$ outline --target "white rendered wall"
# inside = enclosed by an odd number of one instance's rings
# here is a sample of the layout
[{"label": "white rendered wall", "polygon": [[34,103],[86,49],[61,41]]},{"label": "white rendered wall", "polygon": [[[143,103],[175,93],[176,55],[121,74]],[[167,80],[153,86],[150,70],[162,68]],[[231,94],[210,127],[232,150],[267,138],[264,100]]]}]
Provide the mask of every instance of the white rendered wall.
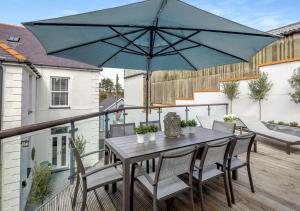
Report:
[{"label": "white rendered wall", "polygon": [[[98,72],[92,71],[46,67],[37,67],[42,77],[37,82],[37,97],[36,118],[36,122],[42,122],[89,113],[95,112],[99,111],[99,81]],[[51,81],[49,77],[69,77],[69,100],[70,108],[50,108],[50,95],[51,97],[50,86]],[[75,125],[78,129],[77,134],[84,137],[87,141],[86,152],[93,151],[99,148],[99,123],[98,118],[95,118],[75,123]],[[45,161],[51,161],[52,153],[52,147],[51,142],[50,129],[39,132],[41,133],[32,137],[33,145],[36,149],[36,162],[39,163]],[[91,163],[95,162],[98,158],[96,154],[89,157]]]},{"label": "white rendered wall", "polygon": [[[292,90],[288,82],[295,70],[300,67],[300,62],[289,62],[291,63],[286,63],[262,67],[260,69],[261,72],[265,72],[269,74],[269,79],[273,84],[272,90],[271,90],[267,99],[262,102],[262,120],[267,121],[271,120],[280,121],[290,122],[295,121],[300,123],[300,104],[295,104],[290,98],[289,94]],[[248,81],[240,81],[240,85],[239,87],[240,93],[237,99],[234,100],[233,105],[233,113],[238,115],[251,116],[256,116],[258,119],[258,103],[249,98],[249,94]],[[228,99],[225,96],[222,92],[203,92],[199,93],[194,93],[194,97],[193,104],[210,103],[229,103]],[[176,104],[180,104],[184,103],[184,101],[177,101]]]},{"label": "white rendered wall", "polygon": [[144,76],[142,75],[137,75],[127,78],[125,78],[124,83],[124,102],[125,106],[141,106],[145,105],[143,103],[144,94],[143,96],[144,79]]}]

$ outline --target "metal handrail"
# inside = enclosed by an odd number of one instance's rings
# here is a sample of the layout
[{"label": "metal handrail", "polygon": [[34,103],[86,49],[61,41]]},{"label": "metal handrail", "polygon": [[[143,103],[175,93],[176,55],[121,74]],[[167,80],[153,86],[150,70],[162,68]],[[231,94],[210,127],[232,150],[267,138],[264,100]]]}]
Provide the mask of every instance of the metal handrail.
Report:
[{"label": "metal handrail", "polygon": [[[96,112],[72,117],[64,118],[59,119],[50,121],[33,124],[28,125],[9,129],[4,130],[0,130],[0,139],[2,139],[20,135],[45,129],[65,124],[74,122],[91,118],[96,117],[108,115],[108,114],[126,110],[128,110],[146,109],[146,107],[145,106],[135,106],[131,107],[126,107],[100,112]],[[228,103],[217,103],[215,104],[203,104],[181,105],[166,105],[154,106],[150,106],[149,109],[161,109],[165,108],[186,107],[200,107],[221,106],[226,106],[226,111],[228,107]]]}]

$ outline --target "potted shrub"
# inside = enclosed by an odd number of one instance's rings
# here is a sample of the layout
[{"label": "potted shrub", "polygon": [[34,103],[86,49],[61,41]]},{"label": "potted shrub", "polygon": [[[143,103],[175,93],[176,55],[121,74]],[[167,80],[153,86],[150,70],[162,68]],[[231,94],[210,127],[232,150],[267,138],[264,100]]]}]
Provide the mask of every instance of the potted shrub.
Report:
[{"label": "potted shrub", "polygon": [[182,133],[187,133],[188,132],[187,128],[188,130],[187,126],[187,122],[185,120],[181,120],[180,124],[182,131]]},{"label": "potted shrub", "polygon": [[149,140],[151,141],[155,141],[156,139],[156,132],[160,131],[159,130],[158,126],[154,125],[149,125],[148,128],[148,132],[150,133],[150,137]]},{"label": "potted shrub", "polygon": [[293,127],[298,127],[298,123],[296,122],[290,122],[290,126]]},{"label": "potted shrub", "polygon": [[186,124],[189,129],[189,133],[194,133],[195,131],[195,127],[197,126],[197,122],[193,119],[194,120],[190,120],[186,121]]},{"label": "potted shrub", "polygon": [[36,165],[33,169],[32,185],[31,192],[29,198],[29,203],[38,205],[44,202],[51,194],[53,190],[53,186],[51,183],[51,165],[47,162],[43,163],[39,164],[41,165]]},{"label": "potted shrub", "polygon": [[237,115],[233,114],[227,114],[229,115],[224,115],[223,119],[225,123],[226,122],[235,122],[240,119],[239,118]]},{"label": "potted shrub", "polygon": [[145,126],[142,125],[140,126],[136,128],[135,127],[135,131],[137,136],[137,142],[140,143],[144,143],[144,135],[148,132],[148,128]]}]

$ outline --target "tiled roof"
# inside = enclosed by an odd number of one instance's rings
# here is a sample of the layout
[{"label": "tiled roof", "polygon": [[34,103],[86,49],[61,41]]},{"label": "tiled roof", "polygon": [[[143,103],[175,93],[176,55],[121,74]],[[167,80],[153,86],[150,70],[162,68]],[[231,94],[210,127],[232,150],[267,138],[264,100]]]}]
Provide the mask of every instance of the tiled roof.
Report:
[{"label": "tiled roof", "polygon": [[291,24],[275,29],[273,29],[269,31],[268,32],[275,35],[280,35],[284,36],[299,32],[300,32],[300,22],[296,22],[296,23]]},{"label": "tiled roof", "polygon": [[1,50],[13,57],[17,60],[20,61],[26,61],[27,59],[26,57],[6,44],[4,41],[0,41],[0,46]]},{"label": "tiled roof", "polygon": [[[88,69],[93,70],[100,71],[100,68],[83,63],[67,59],[47,55],[44,49],[37,39],[28,30],[21,26],[17,26],[5,24],[0,24],[0,60],[11,61],[19,61],[23,59],[27,59],[30,62],[35,65],[49,66],[71,68]],[[21,39],[17,42],[12,42],[7,40],[12,36]]]}]

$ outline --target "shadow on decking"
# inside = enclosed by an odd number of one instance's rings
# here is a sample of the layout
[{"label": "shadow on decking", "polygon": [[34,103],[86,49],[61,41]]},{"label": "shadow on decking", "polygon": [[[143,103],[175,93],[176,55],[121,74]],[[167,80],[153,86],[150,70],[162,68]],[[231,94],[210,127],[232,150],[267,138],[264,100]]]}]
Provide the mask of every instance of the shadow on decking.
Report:
[{"label": "shadow on decking", "polygon": [[[262,138],[258,145],[258,153],[252,153],[251,163],[256,194],[252,194],[250,190],[246,169],[240,169],[238,180],[233,182],[236,199],[236,204],[230,209],[227,205],[222,180],[218,179],[205,185],[204,194],[205,206],[206,210],[300,210],[300,182],[299,178],[300,172],[300,147],[293,147],[292,154],[288,156],[284,150],[284,146],[276,143],[265,142]],[[122,187],[122,183],[119,181],[117,192],[106,191],[101,187],[95,192],[88,193],[87,210],[121,210]],[[38,210],[71,210],[71,196],[73,192],[73,186],[67,186],[64,190],[42,206]],[[151,197],[146,194],[141,188],[135,185],[134,210],[152,210],[152,202]],[[189,202],[188,193],[176,196],[170,210],[189,210]],[[194,190],[194,198],[197,208],[196,210],[200,210],[197,200],[197,192]],[[165,202],[161,202],[160,206],[163,210],[167,209]],[[80,204],[80,196],[75,210],[79,210]]]}]

